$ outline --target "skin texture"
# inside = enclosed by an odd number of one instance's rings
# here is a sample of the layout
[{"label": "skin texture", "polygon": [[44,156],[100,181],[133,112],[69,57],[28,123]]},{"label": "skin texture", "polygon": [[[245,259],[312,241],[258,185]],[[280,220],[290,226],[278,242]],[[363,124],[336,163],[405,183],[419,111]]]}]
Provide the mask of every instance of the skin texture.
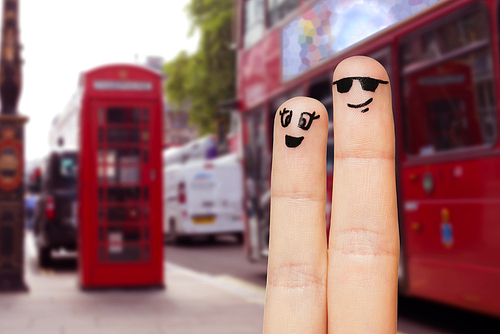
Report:
[{"label": "skin texture", "polygon": [[[378,85],[374,92],[363,90],[359,80],[354,80],[349,92],[339,93],[333,85],[335,159],[334,164],[334,187],[329,245],[327,250],[324,215],[326,192],[326,146],[328,130],[328,118],[324,106],[314,99],[299,97],[286,101],[278,110],[289,109],[294,111],[288,126],[283,127],[280,114],[276,112],[271,187],[271,216],[268,275],[264,321],[264,333],[312,333],[316,334],[337,333],[397,333],[397,275],[399,251],[395,179],[395,142],[391,100],[390,83]],[[389,82],[388,76],[382,65],[370,58],[358,56],[346,59],[337,66],[332,82],[348,77],[368,77]],[[314,120],[307,131],[297,126],[301,112],[314,112],[321,117]],[[285,136],[304,137],[300,145],[290,148],[285,143]],[[373,98],[367,107],[352,108],[364,103]]]}]

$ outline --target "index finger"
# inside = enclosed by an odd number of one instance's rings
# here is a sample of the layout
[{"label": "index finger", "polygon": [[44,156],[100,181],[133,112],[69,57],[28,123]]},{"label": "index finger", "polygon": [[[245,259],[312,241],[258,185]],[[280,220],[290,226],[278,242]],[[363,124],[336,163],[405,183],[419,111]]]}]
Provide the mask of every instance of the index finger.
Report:
[{"label": "index finger", "polygon": [[399,249],[395,177],[395,139],[389,78],[383,66],[371,58],[358,56],[346,59],[337,66],[333,78],[334,122],[334,187],[328,257],[328,333],[397,333],[397,277]]}]

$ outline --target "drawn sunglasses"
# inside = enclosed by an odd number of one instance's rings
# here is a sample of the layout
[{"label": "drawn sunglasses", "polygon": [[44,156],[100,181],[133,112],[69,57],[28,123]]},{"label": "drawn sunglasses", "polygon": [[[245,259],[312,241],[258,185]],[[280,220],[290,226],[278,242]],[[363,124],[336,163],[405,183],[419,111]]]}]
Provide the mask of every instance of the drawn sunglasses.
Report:
[{"label": "drawn sunglasses", "polygon": [[368,77],[346,77],[348,78],[343,78],[332,83],[332,85],[337,85],[337,91],[340,93],[347,93],[351,88],[353,84],[353,80],[358,80],[360,83],[363,90],[373,92],[375,91],[379,84],[387,84],[389,81],[385,81]]}]

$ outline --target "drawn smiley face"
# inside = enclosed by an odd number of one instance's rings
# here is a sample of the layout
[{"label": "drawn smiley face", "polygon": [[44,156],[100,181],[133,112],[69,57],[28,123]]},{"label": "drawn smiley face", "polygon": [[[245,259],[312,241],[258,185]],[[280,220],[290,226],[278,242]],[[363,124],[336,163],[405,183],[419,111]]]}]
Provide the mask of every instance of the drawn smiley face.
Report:
[{"label": "drawn smiley face", "polygon": [[[375,92],[379,84],[388,84],[388,81],[385,81],[368,77],[345,77],[332,83],[337,86],[337,92],[341,93],[345,93],[349,92],[353,84],[353,80],[358,80],[360,83],[363,90],[371,92]],[[347,104],[348,107],[355,109],[363,108],[361,111],[361,113],[367,112],[370,108],[364,108],[374,101],[373,98],[369,98],[368,100],[362,103],[358,104]]]},{"label": "drawn smiley face", "polygon": [[[314,120],[320,118],[320,115],[316,115],[315,111],[311,112],[313,113],[307,112],[302,112],[297,125],[300,129],[308,131],[311,126]],[[290,124],[293,116],[293,110],[284,108],[279,111],[282,128],[286,128]],[[305,136],[296,137],[288,135],[285,135],[285,143],[287,147],[292,148],[298,147],[302,142]]]}]

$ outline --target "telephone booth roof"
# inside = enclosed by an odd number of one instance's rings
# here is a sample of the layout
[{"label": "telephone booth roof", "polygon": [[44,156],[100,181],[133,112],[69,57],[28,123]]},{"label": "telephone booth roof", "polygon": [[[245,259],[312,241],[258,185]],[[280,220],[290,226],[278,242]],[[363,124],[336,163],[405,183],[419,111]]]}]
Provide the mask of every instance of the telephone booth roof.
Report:
[{"label": "telephone booth roof", "polygon": [[160,73],[146,67],[132,64],[119,64],[104,65],[89,70],[81,74],[79,82],[79,87],[84,90],[88,97],[100,97],[114,95],[118,97],[126,97],[135,98],[139,96],[142,98],[162,98],[161,76],[162,77]]}]

